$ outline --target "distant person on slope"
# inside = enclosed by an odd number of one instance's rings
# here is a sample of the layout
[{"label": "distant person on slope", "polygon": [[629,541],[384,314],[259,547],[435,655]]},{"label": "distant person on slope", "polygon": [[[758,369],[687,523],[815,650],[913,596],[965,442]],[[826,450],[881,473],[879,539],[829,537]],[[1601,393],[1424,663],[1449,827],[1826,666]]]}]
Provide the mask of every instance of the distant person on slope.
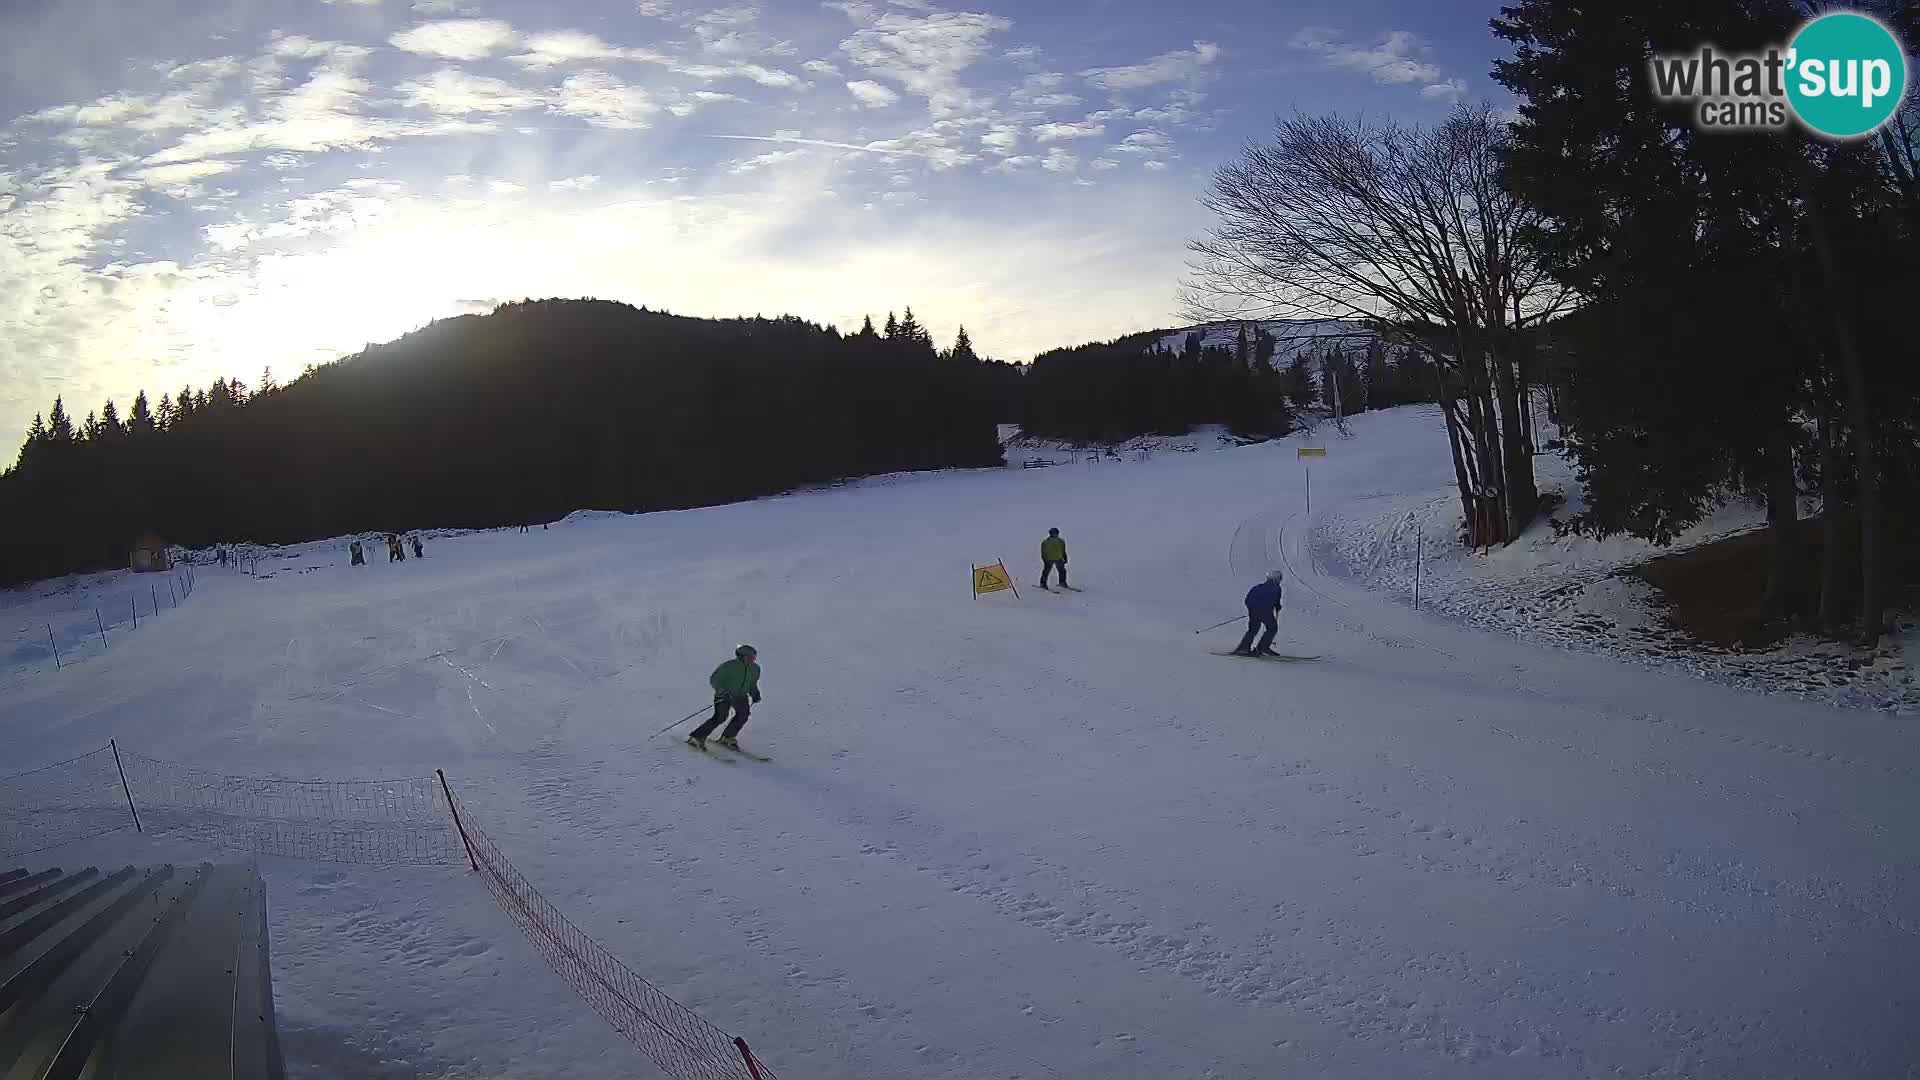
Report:
[{"label": "distant person on slope", "polygon": [[1040,546],[1040,552],[1043,563],[1043,570],[1040,587],[1044,589],[1048,588],[1049,575],[1058,570],[1059,584],[1064,588],[1071,588],[1067,581],[1067,548],[1058,528],[1052,528]]},{"label": "distant person on slope", "polygon": [[[710,684],[715,694],[713,715],[690,734],[688,742],[704,752],[706,738],[725,721],[728,725],[717,742],[728,749],[739,750],[737,736],[749,718],[751,704],[758,704],[762,698],[758,685],[760,669],[757,663],[757,651],[753,646],[744,644],[737,647],[734,658],[719,665],[710,676]],[[733,718],[728,722],[729,711]]]},{"label": "distant person on slope", "polygon": [[424,555],[422,543],[417,534],[410,537],[415,558],[423,558]]},{"label": "distant person on slope", "polygon": [[358,566],[365,565],[364,553],[361,541],[355,539],[350,545],[351,565]]},{"label": "distant person on slope", "polygon": [[[1248,628],[1240,644],[1232,653],[1237,656],[1278,656],[1271,646],[1277,632],[1277,616],[1282,607],[1282,571],[1275,569],[1268,574],[1265,580],[1250,589],[1245,600],[1248,613]],[[1256,632],[1261,635],[1256,647],[1255,638]]]}]

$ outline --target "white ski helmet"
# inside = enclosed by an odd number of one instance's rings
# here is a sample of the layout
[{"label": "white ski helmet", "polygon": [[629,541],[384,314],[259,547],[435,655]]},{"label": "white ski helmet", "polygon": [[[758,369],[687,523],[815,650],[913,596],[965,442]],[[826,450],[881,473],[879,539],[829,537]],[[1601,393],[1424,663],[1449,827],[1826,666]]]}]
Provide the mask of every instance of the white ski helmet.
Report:
[{"label": "white ski helmet", "polygon": [[1277,583],[1284,580],[1284,575],[1282,571],[1276,568],[1270,571],[1267,576],[1267,581]]},{"label": "white ski helmet", "polygon": [[757,656],[757,651],[754,646],[747,644],[741,644],[736,647],[735,653],[736,657],[744,659]]}]

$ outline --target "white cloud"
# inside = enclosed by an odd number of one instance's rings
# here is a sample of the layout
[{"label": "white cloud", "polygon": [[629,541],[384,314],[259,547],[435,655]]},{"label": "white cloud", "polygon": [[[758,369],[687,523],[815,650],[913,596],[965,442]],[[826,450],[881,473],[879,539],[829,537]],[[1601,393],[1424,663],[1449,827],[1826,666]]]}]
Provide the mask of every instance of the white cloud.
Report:
[{"label": "white cloud", "polygon": [[776,69],[770,69],[757,64],[746,63],[735,66],[732,73],[766,86],[780,88],[792,88],[804,85],[804,81],[789,72]]},{"label": "white cloud", "polygon": [[1050,150],[1041,164],[1044,169],[1056,172],[1070,172],[1075,170],[1079,163],[1079,157],[1062,147],[1055,147]]},{"label": "white cloud", "polygon": [[1144,168],[1150,171],[1163,171],[1169,168],[1169,164],[1165,161],[1159,160],[1150,160],[1144,163]]},{"label": "white cloud", "polygon": [[539,105],[539,99],[500,79],[474,75],[455,68],[442,68],[423,80],[413,80],[400,84],[396,89],[405,96],[405,105],[425,107],[440,115],[459,115],[513,111]]},{"label": "white cloud", "polygon": [[1005,59],[1012,63],[1024,65],[1037,62],[1040,58],[1041,52],[1037,47],[1030,45],[1023,45],[1008,50],[1003,54]]},{"label": "white cloud", "polygon": [[665,0],[637,0],[636,9],[640,15],[657,18],[670,18],[675,14],[673,5]]},{"label": "white cloud", "polygon": [[1099,88],[1114,91],[1178,82],[1192,82],[1204,76],[1220,56],[1220,47],[1213,42],[1196,41],[1192,49],[1167,52],[1136,65],[1088,69],[1081,74]]},{"label": "white cloud", "polygon": [[807,155],[809,151],[801,149],[789,149],[772,151],[733,164],[728,170],[729,174],[739,175],[754,171]]},{"label": "white cloud", "polygon": [[194,183],[199,180],[231,171],[237,167],[233,162],[210,160],[188,162],[150,167],[134,172],[134,178],[147,185],[177,197],[184,197],[195,193]]},{"label": "white cloud", "polygon": [[1029,155],[1020,155],[1005,158],[994,165],[988,167],[988,172],[1011,173],[1016,172],[1039,162],[1040,158]]},{"label": "white cloud", "polygon": [[525,43],[528,51],[511,57],[513,62],[522,66],[536,69],[587,60],[628,59],[664,62],[666,58],[653,50],[625,48],[607,43],[596,35],[580,31],[565,30],[539,33],[528,36]]},{"label": "white cloud", "polygon": [[1118,152],[1142,154],[1156,154],[1165,152],[1171,142],[1170,138],[1162,132],[1154,129],[1146,129],[1132,133],[1111,149]]},{"label": "white cloud", "polygon": [[332,5],[341,5],[371,7],[379,5],[383,0],[322,0],[322,3]]},{"label": "white cloud", "polygon": [[801,65],[803,69],[811,73],[826,76],[837,76],[841,74],[840,69],[831,62],[816,59],[808,61]]},{"label": "white cloud", "polygon": [[1098,171],[1105,171],[1118,168],[1120,163],[1118,161],[1108,158],[1102,157],[1096,159],[1089,163],[1089,167],[1093,170]]},{"label": "white cloud", "polygon": [[1018,146],[1020,138],[1018,127],[999,125],[980,137],[980,143],[996,153],[1009,154]]},{"label": "white cloud", "polygon": [[598,174],[585,174],[577,176],[549,181],[547,187],[552,190],[563,190],[585,191],[594,187],[600,182],[601,178]]},{"label": "white cloud", "polygon": [[494,180],[489,183],[489,191],[495,194],[506,195],[519,194],[526,190],[525,186],[516,182],[500,180]]},{"label": "white cloud", "polygon": [[477,13],[477,9],[462,0],[413,0],[412,10],[425,14],[445,14],[468,15]]},{"label": "white cloud", "polygon": [[864,106],[870,108],[878,108],[892,105],[898,101],[900,95],[886,86],[872,80],[856,80],[845,83],[849,92]]},{"label": "white cloud", "polygon": [[635,129],[648,127],[648,117],[660,109],[643,88],[629,85],[607,73],[594,71],[570,77],[562,83],[553,111],[566,115],[585,118],[591,125],[621,129]]},{"label": "white cloud", "polygon": [[973,109],[976,103],[972,94],[958,82],[960,73],[984,56],[990,36],[1012,25],[1006,18],[978,13],[936,13],[918,17],[888,13],[872,16],[870,25],[855,32],[841,46],[855,65],[898,84],[927,100],[932,116],[937,119]]},{"label": "white cloud", "polygon": [[1378,83],[1389,85],[1420,84],[1428,87],[1422,93],[1440,97],[1464,92],[1464,84],[1460,84],[1457,91],[1452,88],[1459,80],[1446,80],[1442,68],[1423,58],[1430,50],[1418,36],[1408,31],[1389,31],[1374,45],[1366,47],[1343,41],[1336,31],[1323,27],[1307,27],[1296,33],[1289,43],[1294,48],[1319,55],[1326,66],[1345,69],[1365,74]]},{"label": "white cloud", "polygon": [[454,19],[425,23],[411,29],[393,34],[389,40],[395,46],[408,52],[460,60],[474,60],[483,59],[514,44],[518,37],[509,23],[495,19]]},{"label": "white cloud", "polygon": [[1099,136],[1105,132],[1104,124],[1093,122],[1053,122],[1035,126],[1031,131],[1036,140],[1042,143]]},{"label": "white cloud", "polygon": [[1456,78],[1449,78],[1442,82],[1431,84],[1422,88],[1420,95],[1424,98],[1451,102],[1460,100],[1467,93],[1467,87],[1463,80]]}]

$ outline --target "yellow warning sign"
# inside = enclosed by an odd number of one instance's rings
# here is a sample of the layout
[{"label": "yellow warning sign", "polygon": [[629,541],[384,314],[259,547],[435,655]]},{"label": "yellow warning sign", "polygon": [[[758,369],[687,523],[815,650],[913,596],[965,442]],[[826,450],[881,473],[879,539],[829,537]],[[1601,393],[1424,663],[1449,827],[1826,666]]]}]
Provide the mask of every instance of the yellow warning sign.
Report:
[{"label": "yellow warning sign", "polygon": [[1326,448],[1322,447],[1299,447],[1296,452],[1297,459],[1303,459],[1311,457],[1324,457],[1328,454]]},{"label": "yellow warning sign", "polygon": [[1013,589],[1011,577],[1001,562],[987,566],[977,566],[973,568],[973,589],[976,596],[983,594]]}]

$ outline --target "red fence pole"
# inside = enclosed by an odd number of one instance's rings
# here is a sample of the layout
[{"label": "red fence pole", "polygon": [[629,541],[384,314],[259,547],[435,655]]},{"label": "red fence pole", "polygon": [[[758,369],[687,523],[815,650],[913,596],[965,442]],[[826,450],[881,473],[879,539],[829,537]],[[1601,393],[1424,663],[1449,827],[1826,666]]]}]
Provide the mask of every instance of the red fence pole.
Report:
[{"label": "red fence pole", "polygon": [[471,844],[452,798],[443,770],[436,768],[435,772],[442,787],[449,809],[463,842],[470,860],[473,870],[477,872],[479,868]]},{"label": "red fence pole", "polygon": [[734,1041],[753,1080],[765,1080],[757,1061],[744,1039],[736,1036]]}]

